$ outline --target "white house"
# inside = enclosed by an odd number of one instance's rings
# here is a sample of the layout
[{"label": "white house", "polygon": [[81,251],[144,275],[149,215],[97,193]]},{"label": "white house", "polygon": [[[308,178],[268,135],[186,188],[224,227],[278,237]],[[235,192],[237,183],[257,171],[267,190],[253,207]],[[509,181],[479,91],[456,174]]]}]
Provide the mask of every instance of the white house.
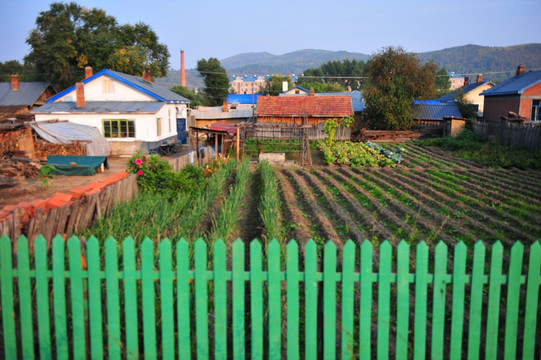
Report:
[{"label": "white house", "polygon": [[139,150],[149,152],[170,139],[185,143],[187,126],[186,122],[189,100],[159,85],[152,83],[150,73],[145,71],[143,78],[105,69],[93,75],[87,73],[86,79],[48,99],[46,104],[32,111],[37,122],[55,120],[67,120],[74,123],[96,127],[110,143],[113,155],[130,155]]}]

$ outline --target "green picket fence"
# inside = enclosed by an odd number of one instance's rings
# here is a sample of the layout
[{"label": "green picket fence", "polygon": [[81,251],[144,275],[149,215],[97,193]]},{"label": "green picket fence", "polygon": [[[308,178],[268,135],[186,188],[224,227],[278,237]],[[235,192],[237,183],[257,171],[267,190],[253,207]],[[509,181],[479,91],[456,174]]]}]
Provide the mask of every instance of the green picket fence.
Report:
[{"label": "green picket fence", "polygon": [[[524,261],[524,246],[518,242],[508,250],[498,242],[491,246],[489,265],[485,246],[479,241],[470,252],[462,242],[454,246],[452,258],[445,243],[436,244],[432,255],[426,243],[419,243],[413,252],[405,241],[394,249],[389,242],[382,243],[376,255],[371,243],[365,240],[358,250],[354,242],[346,242],[340,255],[331,241],[321,250],[311,241],[303,245],[303,255],[295,241],[288,243],[282,258],[280,244],[274,241],[264,247],[257,241],[250,242],[248,252],[241,240],[236,241],[229,252],[222,241],[216,241],[212,250],[200,239],[192,246],[182,239],[174,247],[168,239],[156,244],[148,239],[137,245],[129,237],[120,244],[109,238],[102,248],[95,237],[82,244],[75,236],[65,243],[61,237],[54,238],[49,252],[44,237],[36,238],[32,254],[25,236],[16,240],[16,255],[9,237],[0,238],[1,334],[0,350],[5,358],[110,358],[225,358],[231,355],[236,359],[287,358],[326,359],[359,357],[364,358],[463,358],[510,359],[539,357],[538,311],[541,276],[541,245],[537,241],[526,250],[530,257]],[[375,258],[379,269],[374,272]]]}]

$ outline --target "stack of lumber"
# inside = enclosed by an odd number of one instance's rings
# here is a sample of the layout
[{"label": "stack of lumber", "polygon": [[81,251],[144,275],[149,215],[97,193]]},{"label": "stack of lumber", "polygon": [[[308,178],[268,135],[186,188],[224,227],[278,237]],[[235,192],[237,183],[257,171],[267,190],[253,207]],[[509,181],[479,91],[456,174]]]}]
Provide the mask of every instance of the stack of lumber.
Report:
[{"label": "stack of lumber", "polygon": [[361,132],[361,136],[364,141],[381,142],[404,142],[413,140],[421,138],[421,133],[417,131],[408,130],[402,131],[374,130],[367,130],[363,129]]},{"label": "stack of lumber", "polygon": [[73,143],[68,145],[57,144],[53,144],[42,140],[35,141],[35,157],[43,161],[47,161],[48,155],[66,155],[83,156],[87,155],[86,144],[78,142]]},{"label": "stack of lumber", "polygon": [[41,167],[40,160],[21,157],[13,157],[7,158],[0,159],[0,178],[17,180],[36,176],[39,174]]}]

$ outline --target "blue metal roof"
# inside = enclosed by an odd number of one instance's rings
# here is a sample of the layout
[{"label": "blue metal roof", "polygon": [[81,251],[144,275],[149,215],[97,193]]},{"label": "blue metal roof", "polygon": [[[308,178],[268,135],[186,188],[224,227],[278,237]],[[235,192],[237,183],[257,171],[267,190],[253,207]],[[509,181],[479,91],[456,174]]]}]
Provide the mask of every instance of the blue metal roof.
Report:
[{"label": "blue metal roof", "polygon": [[226,99],[229,104],[256,104],[257,102],[257,97],[262,96],[261,94],[229,94]]},{"label": "blue metal roof", "polygon": [[491,88],[481,93],[480,95],[490,96],[505,95],[513,95],[522,94],[526,90],[531,87],[541,82],[541,70],[536,71],[531,71],[523,74],[519,76],[514,76]]},{"label": "blue metal roof", "polygon": [[111,101],[97,101],[95,102],[87,101],[84,107],[76,108],[76,102],[51,102],[44,105],[31,111],[33,113],[76,113],[139,113],[143,112],[150,113],[155,113],[163,107],[164,103],[162,102],[154,102],[150,101],[146,102],[136,101],[129,102]]},{"label": "blue metal roof", "polygon": [[436,105],[424,104],[417,104],[413,103],[411,109],[412,115],[414,119],[419,120],[443,120],[443,117],[449,117],[462,118],[461,114],[456,103],[444,103]]},{"label": "blue metal roof", "polygon": [[[170,103],[190,103],[191,101],[175,93],[164,87],[152,82],[148,82],[139,77],[134,76],[110,70],[104,69],[88,78],[83,80],[83,84],[86,84],[104,75],[107,75],[158,100],[159,101]],[[75,90],[75,85],[47,100],[47,103],[52,102]]]},{"label": "blue metal roof", "polygon": [[42,94],[51,84],[47,82],[19,82],[19,89],[15,90],[11,90],[11,82],[6,82],[4,83],[0,83],[0,106],[32,106],[39,98]]}]

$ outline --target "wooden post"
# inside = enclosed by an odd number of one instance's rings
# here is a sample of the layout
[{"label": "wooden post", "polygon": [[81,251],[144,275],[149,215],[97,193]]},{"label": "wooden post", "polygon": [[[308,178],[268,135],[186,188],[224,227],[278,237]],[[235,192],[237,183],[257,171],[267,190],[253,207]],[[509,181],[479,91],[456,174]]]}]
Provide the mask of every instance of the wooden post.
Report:
[{"label": "wooden post", "polygon": [[200,160],[199,147],[198,137],[198,133],[199,132],[195,131],[196,141],[196,155],[198,166],[201,166]]},{"label": "wooden post", "polygon": [[239,148],[240,136],[239,134],[241,127],[237,127],[236,138],[236,155],[237,163],[239,160]]}]

